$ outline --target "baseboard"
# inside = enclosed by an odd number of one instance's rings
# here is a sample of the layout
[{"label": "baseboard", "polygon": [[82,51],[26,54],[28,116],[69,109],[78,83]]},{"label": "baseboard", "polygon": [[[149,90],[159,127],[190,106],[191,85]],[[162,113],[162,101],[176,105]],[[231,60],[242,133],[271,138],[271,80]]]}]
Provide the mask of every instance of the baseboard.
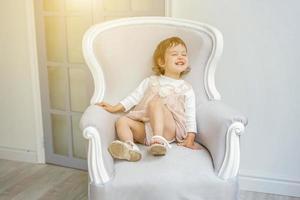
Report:
[{"label": "baseboard", "polygon": [[279,178],[272,178],[260,176],[252,175],[248,173],[239,173],[239,179],[240,189],[242,190],[267,193],[282,195],[298,197],[300,197],[300,181],[295,180],[291,180]]},{"label": "baseboard", "polygon": [[33,151],[27,150],[18,149],[14,148],[0,146],[0,159],[12,160],[17,161],[27,162],[34,163],[38,163],[37,158],[37,153]]}]

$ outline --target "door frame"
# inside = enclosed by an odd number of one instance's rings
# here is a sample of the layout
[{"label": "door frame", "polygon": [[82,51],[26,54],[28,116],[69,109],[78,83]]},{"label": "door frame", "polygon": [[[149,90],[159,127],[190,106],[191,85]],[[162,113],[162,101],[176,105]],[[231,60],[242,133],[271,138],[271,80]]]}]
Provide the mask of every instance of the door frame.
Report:
[{"label": "door frame", "polygon": [[34,0],[26,0],[26,7],[28,38],[28,50],[30,66],[32,84],[33,102],[34,106],[35,104],[34,111],[35,121],[35,125],[36,151],[36,163],[45,163],[45,153],[44,136],[44,132],[42,112],[42,104],[40,84],[39,69],[39,50],[37,47],[37,37],[36,20],[35,22],[36,17],[35,13]]}]

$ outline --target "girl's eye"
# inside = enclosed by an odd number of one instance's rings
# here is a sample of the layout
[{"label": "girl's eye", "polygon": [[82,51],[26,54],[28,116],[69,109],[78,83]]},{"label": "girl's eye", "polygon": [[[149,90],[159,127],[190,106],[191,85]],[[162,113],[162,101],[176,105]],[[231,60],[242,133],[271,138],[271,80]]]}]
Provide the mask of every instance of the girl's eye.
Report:
[{"label": "girl's eye", "polygon": [[177,56],[177,54],[171,54],[171,56]]}]

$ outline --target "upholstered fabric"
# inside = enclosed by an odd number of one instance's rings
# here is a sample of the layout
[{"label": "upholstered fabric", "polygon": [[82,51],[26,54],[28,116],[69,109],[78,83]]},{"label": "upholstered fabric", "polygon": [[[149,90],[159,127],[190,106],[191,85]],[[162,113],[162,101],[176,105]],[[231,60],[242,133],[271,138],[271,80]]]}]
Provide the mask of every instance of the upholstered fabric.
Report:
[{"label": "upholstered fabric", "polygon": [[226,138],[226,134],[229,126],[235,122],[240,122],[246,126],[248,122],[246,117],[244,115],[225,104],[221,101],[217,100],[218,101],[209,101],[205,103],[198,105],[196,113],[197,115],[197,122],[198,130],[199,134],[196,140],[200,141],[204,145],[208,148],[212,156],[215,170],[217,172],[219,171],[221,166],[224,159],[226,143],[225,144]]},{"label": "upholstered fabric", "polygon": [[117,200],[121,199],[128,200],[209,200],[230,200],[237,199],[238,191],[238,183],[236,178],[224,181],[216,176],[214,172],[211,157],[206,149],[198,151],[178,146],[172,142],[172,147],[164,157],[154,157],[147,151],[147,147],[139,145],[143,155],[142,160],[138,162],[115,161],[115,174],[113,179],[104,185],[90,185],[90,199],[95,200]]}]

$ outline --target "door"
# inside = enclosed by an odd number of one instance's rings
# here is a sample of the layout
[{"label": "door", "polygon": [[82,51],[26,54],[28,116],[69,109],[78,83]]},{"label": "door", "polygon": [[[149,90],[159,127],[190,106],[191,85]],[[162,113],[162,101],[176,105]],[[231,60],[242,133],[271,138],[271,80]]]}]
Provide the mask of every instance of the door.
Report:
[{"label": "door", "polygon": [[88,141],[82,137],[82,133],[79,127],[79,121],[83,112],[88,105],[93,91],[93,84],[92,77],[83,59],[81,43],[84,32],[93,24],[124,17],[135,16],[165,16],[165,1],[161,0],[43,0],[41,1],[35,0],[38,41],[40,74],[43,116],[43,121],[45,137],[44,138],[45,142],[46,162],[59,165],[80,169],[87,169],[87,165],[86,161]]}]

